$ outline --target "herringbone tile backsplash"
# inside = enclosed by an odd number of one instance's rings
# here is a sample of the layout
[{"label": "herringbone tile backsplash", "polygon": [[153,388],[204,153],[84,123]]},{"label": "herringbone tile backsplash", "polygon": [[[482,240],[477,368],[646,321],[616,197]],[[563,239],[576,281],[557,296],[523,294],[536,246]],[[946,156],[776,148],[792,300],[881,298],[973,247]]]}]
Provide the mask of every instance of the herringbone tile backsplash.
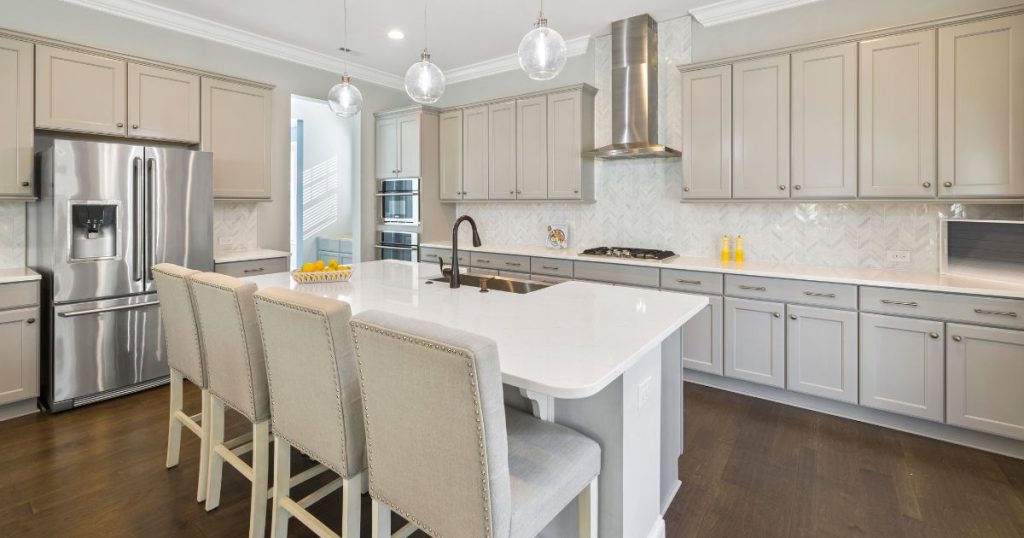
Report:
[{"label": "herringbone tile backsplash", "polygon": [[26,264],[25,247],[26,230],[25,225],[25,202],[15,201],[0,202],[0,268],[22,267]]}]

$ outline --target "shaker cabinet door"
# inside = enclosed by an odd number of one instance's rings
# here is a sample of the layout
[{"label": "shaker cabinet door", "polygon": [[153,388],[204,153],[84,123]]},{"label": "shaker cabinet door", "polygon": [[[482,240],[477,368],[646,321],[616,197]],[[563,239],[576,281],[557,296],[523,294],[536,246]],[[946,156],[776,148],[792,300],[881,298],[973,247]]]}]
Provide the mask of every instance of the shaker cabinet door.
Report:
[{"label": "shaker cabinet door", "polygon": [[723,298],[718,296],[708,297],[709,303],[702,311],[684,325],[683,330],[683,368],[700,371],[719,375],[723,375]]},{"label": "shaker cabinet door", "polygon": [[856,404],[858,400],[858,347],[857,312],[789,305],[787,309],[786,364],[788,390],[795,391]]},{"label": "shaker cabinet door", "polygon": [[463,178],[463,114],[461,110],[457,110],[442,113],[439,120],[439,154],[440,198],[444,200],[456,200],[461,199]]},{"label": "shaker cabinet door", "polygon": [[934,197],[936,192],[936,73],[935,30],[889,36],[861,42],[859,46],[859,191],[862,198]]},{"label": "shaker cabinet door", "polygon": [[398,148],[396,162],[396,176],[405,178],[420,177],[420,113],[418,112],[396,118],[396,124]]},{"label": "shaker cabinet door", "polygon": [[548,195],[548,181],[547,158],[548,147],[547,126],[547,96],[517,100],[516,137],[518,188],[517,199],[545,199]]},{"label": "shaker cabinet door", "polygon": [[786,305],[779,303],[729,298],[725,298],[725,376],[781,388],[785,387],[785,326],[783,316]]},{"label": "shaker cabinet door", "polygon": [[26,309],[0,312],[0,341],[4,344],[0,350],[0,405],[34,398],[39,395],[39,312],[37,308]]},{"label": "shaker cabinet door", "polygon": [[1024,392],[1020,385],[1024,377],[1024,331],[1020,331],[954,324],[948,324],[947,329],[947,386],[947,422],[953,425],[1017,439],[1024,440]]},{"label": "shaker cabinet door", "polygon": [[398,125],[396,117],[376,120],[375,147],[375,175],[376,179],[393,178],[398,175],[398,154],[399,150],[398,133]]},{"label": "shaker cabinet door", "polygon": [[42,129],[63,130],[105,135],[126,136],[126,116],[127,65],[125,61],[54,47],[39,45],[36,50],[36,127]]},{"label": "shaker cabinet door", "polygon": [[732,65],[687,72],[682,75],[682,143],[683,199],[706,199],[731,198],[732,191]]},{"label": "shaker cabinet door", "polygon": [[580,90],[547,95],[547,131],[548,199],[581,199],[582,178],[583,124],[582,96]]},{"label": "shaker cabinet door", "polygon": [[1024,72],[1024,14],[941,28],[938,33],[939,61],[938,87],[939,141],[939,197],[1024,197]]},{"label": "shaker cabinet door", "polygon": [[194,74],[152,66],[128,63],[128,136],[134,138],[165,140],[195,143],[200,142],[200,77]]},{"label": "shaker cabinet door", "polygon": [[33,89],[33,44],[13,39],[0,38],[0,198],[30,198],[34,196]]},{"label": "shaker cabinet door", "polygon": [[489,145],[488,106],[484,105],[471,108],[464,109],[463,114],[463,193],[462,198],[468,200],[484,200],[488,199],[489,179]]},{"label": "shaker cabinet door", "polygon": [[271,123],[272,96],[270,91],[263,88],[203,77],[201,81],[202,89],[201,149],[213,153],[213,189],[215,198],[230,199],[270,199]]},{"label": "shaker cabinet door", "polygon": [[942,322],[869,314],[860,314],[860,405],[935,421],[942,421],[944,413],[944,372],[943,339],[944,326]]},{"label": "shaker cabinet door", "polygon": [[788,198],[790,181],[790,56],[785,55],[736,63],[732,66],[733,86],[733,169],[733,196],[737,198]]},{"label": "shaker cabinet door", "polygon": [[488,122],[489,126],[488,143],[489,160],[488,165],[489,189],[488,187],[489,199],[515,199],[517,192],[516,153],[516,107],[514,101],[488,105]]}]

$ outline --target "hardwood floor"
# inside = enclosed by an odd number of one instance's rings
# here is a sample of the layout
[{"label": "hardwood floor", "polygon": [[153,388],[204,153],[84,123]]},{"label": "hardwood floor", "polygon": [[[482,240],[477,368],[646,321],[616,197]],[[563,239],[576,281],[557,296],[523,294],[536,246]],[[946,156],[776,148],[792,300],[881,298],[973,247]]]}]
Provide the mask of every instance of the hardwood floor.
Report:
[{"label": "hardwood floor", "polygon": [[[1024,462],[1013,459],[687,383],[685,398],[686,453],[679,463],[684,484],[666,516],[668,536],[732,537],[737,536],[897,536],[1003,537],[1024,536]],[[249,484],[229,466],[225,471],[221,507],[208,514],[195,499],[199,440],[185,432],[178,468],[165,470],[167,388],[162,388],[58,415],[36,415],[0,423],[0,536],[145,536],[243,537],[247,528]],[[340,529],[341,495],[336,493],[316,505],[314,512],[336,529]],[[243,420],[229,421],[229,436],[244,431]],[[197,409],[198,391],[186,390],[186,403]],[[293,456],[293,470],[309,465],[301,456]],[[290,536],[310,535],[292,522]],[[364,521],[369,522],[369,498],[364,496]],[[329,478],[302,486],[310,490]],[[370,536],[368,523],[362,536]]]}]

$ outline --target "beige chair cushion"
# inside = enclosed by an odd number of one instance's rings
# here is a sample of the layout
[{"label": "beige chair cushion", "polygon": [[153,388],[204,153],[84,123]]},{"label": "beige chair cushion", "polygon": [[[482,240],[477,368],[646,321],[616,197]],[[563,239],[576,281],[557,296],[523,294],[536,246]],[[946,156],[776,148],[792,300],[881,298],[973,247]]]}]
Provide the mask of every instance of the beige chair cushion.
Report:
[{"label": "beige chair cushion", "polygon": [[432,536],[476,538],[483,536],[509,537],[511,507],[504,405],[496,345],[492,340],[435,324],[369,310],[353,317],[352,326],[360,374],[366,430],[371,495]]},{"label": "beige chair cushion", "polygon": [[152,269],[160,303],[160,312],[166,347],[168,365],[198,386],[206,388],[206,375],[194,307],[187,280],[189,276],[200,272],[173,264],[163,263],[155,265]]},{"label": "beige chair cushion", "polygon": [[269,416],[269,404],[264,357],[253,298],[257,288],[255,284],[224,275],[213,273],[199,273],[189,278],[199,326],[200,336],[206,359],[209,391],[253,422],[265,421]]},{"label": "beige chair cushion", "polygon": [[273,432],[307,455],[323,464],[345,478],[350,478],[365,469],[365,440],[360,393],[350,326],[351,310],[347,303],[282,289],[265,289],[255,294],[255,301],[265,353],[271,410],[271,425]]}]

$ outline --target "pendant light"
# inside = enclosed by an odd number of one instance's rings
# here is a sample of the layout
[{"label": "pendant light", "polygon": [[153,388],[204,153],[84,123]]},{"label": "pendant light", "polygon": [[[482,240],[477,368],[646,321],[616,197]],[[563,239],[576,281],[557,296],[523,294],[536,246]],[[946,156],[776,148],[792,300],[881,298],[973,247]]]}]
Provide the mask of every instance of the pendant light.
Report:
[{"label": "pendant light", "polygon": [[347,46],[347,25],[348,21],[347,10],[347,0],[343,1],[343,14],[344,18],[343,29],[343,52],[345,56],[344,67],[344,72],[340,83],[332,87],[328,95],[328,104],[331,110],[337,115],[344,118],[350,118],[360,113],[363,104],[363,100],[360,90],[355,86],[351,84],[350,77],[347,70],[348,66],[348,55],[351,51]]},{"label": "pendant light", "polygon": [[518,58],[521,67],[532,80],[550,80],[557,76],[564,67],[567,57],[567,46],[565,41],[558,32],[548,27],[543,10],[543,0],[541,0],[540,12],[533,29],[522,38],[518,51]]},{"label": "pendant light", "polygon": [[425,104],[431,104],[439,100],[445,89],[446,82],[444,73],[434,64],[430,60],[430,56],[427,46],[427,2],[424,0],[424,48],[421,54],[421,60],[410,67],[405,75],[404,86],[409,97],[418,103]]}]

